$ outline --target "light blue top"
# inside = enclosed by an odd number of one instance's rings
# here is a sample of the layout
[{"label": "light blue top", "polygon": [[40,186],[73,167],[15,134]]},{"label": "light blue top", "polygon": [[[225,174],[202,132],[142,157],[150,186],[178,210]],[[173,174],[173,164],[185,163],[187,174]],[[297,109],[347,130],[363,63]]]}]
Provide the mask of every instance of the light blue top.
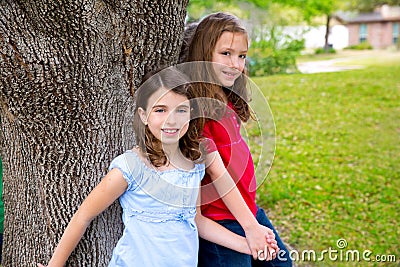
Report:
[{"label": "light blue top", "polygon": [[199,190],[199,185],[205,171],[204,164],[195,164],[194,168],[188,171],[177,169],[162,171],[158,171],[149,167],[144,163],[136,152],[130,150],[112,160],[109,169],[119,168],[128,184],[127,190],[119,199],[123,211],[124,233],[114,249],[109,266],[150,267],[154,266],[173,267],[197,266],[198,250],[198,234],[194,219],[196,212],[196,202]]}]

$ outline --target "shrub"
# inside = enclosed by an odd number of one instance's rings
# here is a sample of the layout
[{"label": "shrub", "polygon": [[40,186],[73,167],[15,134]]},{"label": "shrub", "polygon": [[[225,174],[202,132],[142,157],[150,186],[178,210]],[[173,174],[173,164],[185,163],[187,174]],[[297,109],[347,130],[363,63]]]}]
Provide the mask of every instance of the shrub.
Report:
[{"label": "shrub", "polygon": [[288,35],[279,34],[272,28],[267,38],[252,42],[248,57],[249,69],[249,74],[252,76],[261,76],[285,73],[290,73],[297,72],[296,58],[305,47],[304,43],[305,43],[304,39],[295,39]]},{"label": "shrub", "polygon": [[318,48],[315,50],[315,54],[335,54],[336,52],[336,50],[334,48],[330,47],[326,50],[325,48]]},{"label": "shrub", "polygon": [[368,42],[364,42],[362,43],[358,43],[360,44],[350,46],[345,49],[360,50],[371,50],[373,49],[372,44],[371,46]]}]

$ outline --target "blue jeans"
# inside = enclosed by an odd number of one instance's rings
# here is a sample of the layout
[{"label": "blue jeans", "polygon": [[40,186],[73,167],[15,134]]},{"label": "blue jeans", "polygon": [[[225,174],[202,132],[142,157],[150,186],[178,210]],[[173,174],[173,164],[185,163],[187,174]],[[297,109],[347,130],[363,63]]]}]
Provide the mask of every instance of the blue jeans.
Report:
[{"label": "blue jeans", "polygon": [[[266,215],[263,209],[259,208],[256,215],[256,218],[259,223],[273,230],[278,246],[280,249],[279,255],[285,255],[278,257],[271,261],[263,261],[253,260],[252,255],[243,254],[200,238],[199,259],[198,267],[251,267],[249,266],[258,267],[268,267],[283,266],[287,267],[292,266],[292,262],[289,256],[289,253],[272,224]],[[216,221],[221,225],[233,232],[242,236],[245,236],[244,230],[237,221],[233,220]]]}]

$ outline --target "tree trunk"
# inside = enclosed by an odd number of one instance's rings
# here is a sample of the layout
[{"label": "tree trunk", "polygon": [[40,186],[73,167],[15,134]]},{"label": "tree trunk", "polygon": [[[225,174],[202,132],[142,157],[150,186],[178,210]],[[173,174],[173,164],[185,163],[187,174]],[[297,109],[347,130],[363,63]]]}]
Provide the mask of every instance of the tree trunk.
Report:
[{"label": "tree trunk", "polygon": [[[106,173],[110,160],[135,144],[132,121],[133,103],[132,94],[146,71],[157,65],[175,64],[178,56],[186,11],[187,1],[175,0],[152,1],[148,0],[122,1],[91,0],[69,1],[29,1],[5,0],[0,2],[0,150],[4,166],[4,179],[5,227],[3,251],[3,266],[36,266],[36,262],[47,262],[71,217],[85,197]],[[116,243],[122,232],[121,212],[118,202],[94,220],[68,262],[67,266],[106,266]]]},{"label": "tree trunk", "polygon": [[330,27],[330,23],[331,17],[332,16],[328,15],[327,16],[325,31],[325,42],[324,46],[325,52],[328,52],[330,48],[329,45],[329,41]]}]

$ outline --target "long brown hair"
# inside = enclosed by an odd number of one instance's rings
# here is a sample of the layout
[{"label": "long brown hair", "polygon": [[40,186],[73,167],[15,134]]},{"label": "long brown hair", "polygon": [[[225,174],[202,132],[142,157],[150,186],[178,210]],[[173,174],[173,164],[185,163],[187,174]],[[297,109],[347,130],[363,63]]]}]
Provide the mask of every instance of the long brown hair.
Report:
[{"label": "long brown hair", "polygon": [[[224,32],[242,33],[248,36],[246,29],[242,25],[238,18],[227,13],[221,12],[208,15],[199,22],[189,44],[186,62],[199,62],[190,66],[191,68],[189,73],[193,81],[208,81],[194,84],[195,90],[199,97],[219,100],[220,104],[224,102],[222,98],[218,93],[221,86],[210,64],[200,62],[212,62],[212,56],[217,42]],[[233,104],[235,110],[242,121],[246,121],[252,116],[248,103],[250,100],[247,86],[246,67],[241,76],[236,79],[232,88],[222,88],[229,102]],[[208,112],[220,113],[221,107],[215,107],[216,101],[210,101],[206,104]],[[214,118],[219,116],[216,114],[208,114]]]},{"label": "long brown hair", "polygon": [[138,108],[145,110],[148,108],[148,100],[154,93],[163,88],[166,88],[177,94],[182,95],[187,97],[190,103],[190,120],[188,129],[184,136],[179,139],[179,148],[185,157],[193,161],[202,161],[202,151],[200,145],[200,138],[204,125],[204,116],[199,106],[191,84],[190,85],[188,77],[174,67],[170,67],[159,70],[154,70],[143,77],[142,84],[136,92],[136,104],[134,118],[134,124],[136,143],[144,153],[146,153],[151,163],[157,167],[163,166],[169,163],[166,155],[163,150],[161,141],[156,138],[150,131],[148,126],[144,124],[139,115]]}]

